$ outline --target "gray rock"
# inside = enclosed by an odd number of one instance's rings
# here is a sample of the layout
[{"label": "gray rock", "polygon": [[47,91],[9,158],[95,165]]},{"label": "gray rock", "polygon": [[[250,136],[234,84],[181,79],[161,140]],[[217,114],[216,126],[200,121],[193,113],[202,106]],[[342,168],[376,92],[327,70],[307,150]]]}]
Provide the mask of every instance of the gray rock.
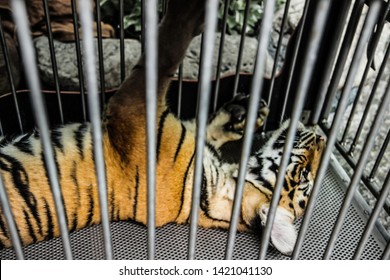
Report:
[{"label": "gray rock", "polygon": [[[79,90],[78,69],[75,44],[56,41],[54,43],[58,68],[58,73],[61,90]],[[104,68],[106,89],[117,88],[120,84],[120,44],[118,39],[103,39],[103,46]],[[47,37],[39,37],[34,41],[37,52],[38,66],[43,83],[51,87],[55,87],[55,82],[53,78],[53,71],[51,62],[49,46]],[[240,42],[240,36],[235,36],[225,35],[224,51],[221,70],[221,75],[235,74]],[[197,80],[199,67],[201,37],[197,36],[191,43],[183,63],[183,78],[189,80]],[[254,67],[254,59],[256,52],[258,41],[254,38],[246,37],[245,42],[240,72],[251,73]],[[141,46],[137,40],[125,40],[125,54],[126,76],[128,75],[140,56]],[[218,55],[218,50],[220,43],[220,34],[217,35],[214,52],[213,69],[212,73],[215,78]],[[267,54],[265,75],[270,76],[273,63],[271,57]],[[98,61],[98,54],[96,50],[96,61]],[[99,66],[97,65],[96,70],[99,74]],[[100,85],[100,77],[98,73],[98,81]],[[95,46],[97,44],[95,39]]]},{"label": "gray rock", "polygon": [[[76,52],[76,47],[75,43],[66,43],[58,41],[54,41],[60,86],[60,90],[79,90],[78,66]],[[120,44],[119,40],[113,39],[103,39],[104,70],[106,90],[118,87],[120,84]],[[37,53],[38,67],[43,83],[51,87],[55,87],[55,82],[53,78],[53,72],[48,41],[48,37],[39,37],[34,40]],[[125,39],[125,55],[126,75],[128,75],[135,64],[141,51],[141,45],[137,40]],[[97,63],[96,67],[98,82],[100,85],[99,66]],[[96,54],[95,52],[96,61],[98,61],[97,40],[95,40],[95,44]]]},{"label": "gray rock", "polygon": [[[239,35],[225,35],[221,72],[221,76],[235,74],[240,43],[241,39]],[[197,36],[193,40],[190,45],[183,63],[183,77],[186,79],[197,80],[198,77],[200,54],[201,36]],[[252,73],[254,68],[254,58],[256,54],[258,42],[255,38],[250,37],[246,37],[245,40],[244,48],[240,72],[247,73]],[[217,34],[215,42],[213,58],[212,70],[213,80],[215,78],[218,60],[218,52],[220,44],[220,39],[221,35]],[[271,70],[272,72],[273,60],[267,52],[265,74],[266,76],[270,76]]]}]

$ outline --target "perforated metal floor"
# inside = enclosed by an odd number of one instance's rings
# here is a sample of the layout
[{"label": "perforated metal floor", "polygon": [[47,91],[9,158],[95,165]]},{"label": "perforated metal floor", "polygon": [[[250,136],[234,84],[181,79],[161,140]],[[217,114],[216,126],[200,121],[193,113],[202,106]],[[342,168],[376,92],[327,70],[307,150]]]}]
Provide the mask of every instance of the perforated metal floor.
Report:
[{"label": "perforated metal floor", "polygon": [[[338,210],[342,202],[344,192],[341,186],[342,182],[334,167],[330,167],[325,178],[315,211],[301,252],[300,259],[321,259],[324,252],[335,221],[337,217]],[[113,254],[115,259],[147,259],[147,231],[145,227],[131,222],[117,222],[112,224]],[[156,230],[156,259],[187,259],[189,226],[171,224]],[[351,259],[365,226],[365,221],[356,205],[352,205],[350,209],[335,248],[332,259]],[[78,259],[104,259],[102,231],[100,226],[93,226],[71,234],[71,240],[73,251],[73,258]],[[228,235],[227,231],[198,228],[196,259],[223,259]],[[61,238],[55,239],[28,246],[24,250],[26,259],[62,259],[63,255]],[[254,259],[258,258],[260,242],[255,235],[247,233],[238,233],[235,244],[234,259]],[[380,259],[384,246],[379,236],[371,236],[362,256],[363,259]],[[274,249],[269,248],[267,259],[289,259],[282,255]],[[15,255],[12,249],[0,250],[0,259],[14,259]]]}]

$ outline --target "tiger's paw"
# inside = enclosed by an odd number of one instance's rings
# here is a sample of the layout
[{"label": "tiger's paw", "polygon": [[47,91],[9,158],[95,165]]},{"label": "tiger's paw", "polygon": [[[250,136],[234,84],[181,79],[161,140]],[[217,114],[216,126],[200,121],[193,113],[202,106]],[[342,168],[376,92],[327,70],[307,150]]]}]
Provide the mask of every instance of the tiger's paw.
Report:
[{"label": "tiger's paw", "polygon": [[[236,141],[242,138],[244,132],[247,114],[247,110],[249,102],[249,95],[238,94],[229,102],[223,105],[221,109],[216,112],[209,121],[207,129],[207,139],[209,143],[213,144],[215,148],[219,148],[224,144],[231,141]],[[256,124],[256,130],[263,125],[267,116],[268,116],[269,110],[265,101],[261,99],[257,115]]]}]

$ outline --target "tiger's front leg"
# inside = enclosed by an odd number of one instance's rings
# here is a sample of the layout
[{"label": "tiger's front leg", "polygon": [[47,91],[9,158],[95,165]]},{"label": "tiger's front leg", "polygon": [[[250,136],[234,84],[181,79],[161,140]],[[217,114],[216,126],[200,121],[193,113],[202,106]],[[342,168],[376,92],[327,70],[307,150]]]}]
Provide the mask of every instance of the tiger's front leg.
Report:
[{"label": "tiger's front leg", "polygon": [[[223,145],[228,142],[240,140],[243,136],[245,127],[249,97],[248,95],[239,94],[230,101],[222,106],[210,119],[207,128],[207,142],[213,146],[217,150]],[[263,126],[268,115],[269,110],[265,101],[261,100],[257,114],[256,125],[256,130]]]}]

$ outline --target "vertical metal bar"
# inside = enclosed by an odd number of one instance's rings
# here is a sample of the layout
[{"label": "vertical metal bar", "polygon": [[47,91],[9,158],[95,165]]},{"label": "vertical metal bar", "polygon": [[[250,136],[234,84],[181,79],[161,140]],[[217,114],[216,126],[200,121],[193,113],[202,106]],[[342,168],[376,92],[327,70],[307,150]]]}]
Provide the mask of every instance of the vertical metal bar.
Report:
[{"label": "vertical metal bar", "polygon": [[323,153],[310,198],[306,208],[304,217],[300,229],[292,257],[292,259],[297,259],[303,244],[304,238],[308,228],[311,217],[314,211],[315,203],[317,199],[321,186],[322,179],[324,178],[332,152],[334,146],[337,139],[337,134],[340,126],[343,119],[345,110],[348,102],[348,95],[351,89],[358,67],[360,58],[363,54],[364,48],[368,40],[371,31],[375,23],[375,15],[377,15],[379,11],[379,1],[375,1],[370,9],[360,38],[354,53],[351,65],[346,80],[336,113],[328,136],[326,148]]},{"label": "vertical metal bar", "polygon": [[205,133],[208,115],[208,111],[210,100],[211,82],[210,84],[211,76],[212,59],[215,39],[215,32],[217,20],[218,5],[219,1],[217,0],[208,0],[206,4],[205,27],[202,57],[202,64],[200,82],[198,93],[199,99],[199,110],[197,118],[197,129],[196,133],[197,137],[196,146],[196,155],[195,162],[193,191],[192,198],[191,213],[188,258],[190,259],[194,259],[196,246],[196,237],[198,218],[199,218],[198,214],[200,206],[200,196],[201,186],[203,178],[202,174],[203,170],[203,156],[205,145]]},{"label": "vertical metal bar", "polygon": [[340,49],[339,55],[334,69],[332,78],[327,91],[327,97],[325,101],[324,108],[321,113],[322,119],[327,120],[334,100],[335,96],[344,68],[345,64],[347,60],[349,51],[351,47],[353,39],[356,33],[356,31],[359,21],[364,5],[365,0],[356,0],[353,10],[352,10],[348,26],[346,30],[344,40]]},{"label": "vertical metal bar", "polygon": [[0,119],[0,135],[3,136],[4,136],[4,132],[2,127],[2,123]]},{"label": "vertical metal bar", "polygon": [[390,241],[388,241],[388,243],[386,247],[382,256],[382,259],[385,260],[389,260],[390,258]]},{"label": "vertical metal bar", "polygon": [[229,6],[230,6],[230,0],[225,0],[224,7],[224,11],[222,23],[222,29],[221,33],[219,49],[218,56],[216,74],[216,80],[214,92],[214,95],[213,110],[216,111],[218,100],[220,83],[221,73],[221,67],[223,56],[224,45],[226,30],[226,24]]},{"label": "vertical metal bar", "polygon": [[[357,187],[360,181],[363,172],[365,167],[366,162],[370,153],[375,140],[375,136],[376,136],[381,124],[383,118],[390,103],[390,80],[388,86],[386,90],[386,94],[383,99],[372,126],[368,135],[370,135],[364,144],[364,146],[356,168],[346,195],[343,202],[342,207],[340,211],[327,246],[324,256],[325,259],[329,259],[333,250],[335,244],[337,240],[338,234],[340,231]],[[374,5],[370,7],[373,9]]]},{"label": "vertical metal bar", "polygon": [[325,102],[328,85],[330,81],[335,60],[336,60],[338,51],[343,33],[344,28],[345,28],[351,3],[350,1],[345,1],[342,11],[342,15],[339,17],[343,20],[340,20],[336,27],[336,30],[331,30],[332,33],[336,34],[335,42],[331,45],[331,49],[330,53],[329,58],[326,62],[325,70],[318,85],[319,92],[318,97],[314,100],[315,104],[313,108],[310,122],[313,126],[319,123],[321,111]]},{"label": "vertical metal bar", "polygon": [[[346,127],[343,134],[341,141],[342,143],[345,142],[347,136],[351,126],[352,122],[357,110],[357,106],[364,88],[365,82],[369,71],[370,71],[374,58],[376,49],[380,39],[386,20],[390,7],[390,1],[388,1],[385,12],[383,13],[376,31],[371,47],[371,51],[368,57],[366,66],[362,77],[360,83],[354,102],[352,108],[351,113],[349,116]],[[350,153],[353,153],[355,146],[351,145],[350,149]]]},{"label": "vertical metal bar", "polygon": [[[285,115],[286,108],[288,99],[290,94],[291,85],[294,71],[295,71],[295,68],[298,55],[298,52],[300,45],[302,37],[304,24],[300,24],[302,25],[299,27],[296,44],[295,43],[294,47],[291,64],[291,73],[288,78],[284,100],[281,113],[280,112],[280,116],[279,123],[281,123],[282,122]],[[302,17],[302,22],[305,22],[307,17],[308,11],[308,9],[310,5],[310,0],[307,0],[305,3],[304,9]]]},{"label": "vertical metal bar", "polygon": [[265,259],[277,207],[286,172],[287,166],[289,162],[298,123],[303,109],[305,98],[314,67],[314,65],[319,47],[320,41],[324,28],[330,4],[330,0],[323,0],[318,3],[316,15],[310,34],[310,39],[307,53],[305,56],[302,69],[302,78],[298,85],[297,94],[293,106],[294,110],[293,110],[285,144],[283,150],[283,155],[281,160],[274,190],[265,228],[262,235],[261,245],[259,257],[261,259]]},{"label": "vertical metal bar", "polygon": [[65,256],[68,259],[72,259],[72,255],[67,224],[66,214],[64,208],[57,170],[54,158],[54,151],[51,143],[46,109],[44,103],[39,82],[38,71],[35,62],[35,54],[28,23],[28,18],[25,4],[23,0],[13,0],[11,3],[14,13],[13,14],[15,22],[18,22],[18,28],[17,32],[20,42],[24,43],[20,45],[25,69],[25,73],[29,73],[26,77],[31,93],[31,100],[37,124],[40,134],[45,163],[48,173],[48,177],[53,194],[58,222],[59,222],[60,231],[62,238]]},{"label": "vertical metal bar", "polygon": [[272,95],[274,86],[276,71],[277,70],[280,57],[279,57],[285,30],[288,17],[288,15],[290,4],[290,0],[286,0],[285,7],[282,19],[281,28],[276,51],[274,59],[274,63],[271,75],[269,93],[267,102],[269,107],[270,107],[272,100]]},{"label": "vertical metal bar", "polygon": [[234,97],[237,93],[238,86],[241,67],[243,54],[245,44],[246,32],[247,25],[249,12],[250,6],[250,0],[246,0],[246,5],[244,15],[244,23],[243,28],[241,34],[239,49],[238,58],[237,56],[236,70],[234,84],[233,91],[233,95]]},{"label": "vertical metal bar", "polygon": [[[13,78],[13,76],[11,68],[11,63],[9,57],[9,52],[5,37],[3,28],[2,23],[1,14],[0,17],[0,38],[2,46],[3,53],[4,55],[4,59],[7,71],[9,83],[10,85],[13,98],[17,115],[18,122],[19,128],[21,133],[24,133],[23,124],[22,124],[20,112],[19,105],[16,93],[16,90]],[[1,130],[2,132],[2,127]]]},{"label": "vertical metal bar", "polygon": [[51,26],[50,16],[49,11],[48,2],[47,0],[43,0],[44,11],[47,30],[49,43],[50,54],[52,66],[53,76],[57,98],[58,106],[58,110],[60,118],[61,124],[64,124],[64,120],[63,113],[61,97],[59,84],[57,63],[55,53],[53,36]]},{"label": "vertical metal bar", "polygon": [[140,0],[141,2],[141,53],[144,53],[145,45],[145,25],[146,27],[145,18],[145,0]]},{"label": "vertical metal bar", "polygon": [[352,143],[350,152],[353,153],[354,150],[360,137],[362,132],[368,116],[378,88],[380,82],[381,82],[383,74],[387,66],[388,59],[390,54],[390,45],[388,45],[386,52],[382,61],[382,63],[375,81],[370,95],[364,110],[363,115],[358,127],[356,134]]},{"label": "vertical metal bar", "polygon": [[3,211],[4,216],[6,220],[12,243],[16,256],[17,259],[22,260],[24,259],[24,255],[21,242],[18,231],[13,214],[12,215],[11,207],[6,189],[1,174],[0,176],[0,200],[1,204],[0,205]]},{"label": "vertical metal bar", "polygon": [[354,254],[353,259],[358,260],[356,259],[360,259],[362,253],[365,247],[367,241],[371,234],[373,228],[381,211],[386,200],[390,189],[390,173],[388,173],[381,191],[381,194],[369,219],[366,226],[363,234],[360,240],[357,248]]},{"label": "vertical metal bar", "polygon": [[74,28],[75,41],[78,70],[78,74],[80,90],[81,103],[82,109],[82,113],[83,121],[87,120],[86,106],[85,97],[84,81],[83,68],[81,51],[80,40],[79,27],[77,13],[76,0],[72,0],[71,3],[72,7],[72,11]]},{"label": "vertical metal bar", "polygon": [[146,71],[146,114],[147,136],[147,188],[147,214],[148,236],[148,256],[150,260],[154,259],[155,251],[155,194],[156,172],[156,112],[157,102],[156,98],[157,90],[157,39],[157,0],[149,0],[145,2],[145,18],[147,25],[145,32],[145,49]]},{"label": "vertical metal bar", "polygon": [[101,106],[104,107],[105,101],[105,79],[104,66],[103,47],[102,40],[101,15],[100,2],[101,1],[97,0],[95,1],[96,9],[96,16],[97,36],[98,49],[99,65],[100,82],[101,102]]},{"label": "vertical metal bar", "polygon": [[251,87],[249,105],[245,128],[245,131],[241,153],[239,172],[236,187],[233,207],[231,217],[228,239],[225,254],[225,259],[231,259],[233,254],[235,238],[237,230],[237,227],[241,211],[242,198],[248,163],[250,154],[257,115],[258,108],[260,103],[262,90],[264,69],[265,69],[266,51],[268,45],[272,23],[273,13],[275,5],[275,1],[266,1],[264,11],[259,38],[260,38],[257,50],[255,70]]},{"label": "vertical metal bar", "polygon": [[388,147],[390,140],[390,130],[389,130],[385,139],[383,143],[380,151],[377,157],[373,167],[370,174],[368,178],[371,180],[373,180],[374,179],[380,163],[385,153],[387,147]]},{"label": "vertical metal bar", "polygon": [[119,13],[120,21],[119,19],[120,35],[120,70],[121,82],[123,82],[125,78],[126,74],[125,73],[125,60],[124,41],[124,0],[119,0]]},{"label": "vertical metal bar", "polygon": [[177,114],[180,119],[182,112],[182,98],[183,80],[183,64],[180,64],[178,74],[178,103]]},{"label": "vertical metal bar", "polygon": [[99,194],[99,201],[101,213],[106,259],[112,259],[112,247],[111,240],[110,223],[108,213],[107,187],[106,182],[106,177],[104,155],[102,130],[98,91],[97,78],[95,66],[95,52],[93,36],[93,20],[91,2],[88,0],[79,0],[80,19],[83,29],[83,40],[82,40],[85,56],[85,63],[87,76],[89,115],[92,128],[92,134],[95,165]]}]

